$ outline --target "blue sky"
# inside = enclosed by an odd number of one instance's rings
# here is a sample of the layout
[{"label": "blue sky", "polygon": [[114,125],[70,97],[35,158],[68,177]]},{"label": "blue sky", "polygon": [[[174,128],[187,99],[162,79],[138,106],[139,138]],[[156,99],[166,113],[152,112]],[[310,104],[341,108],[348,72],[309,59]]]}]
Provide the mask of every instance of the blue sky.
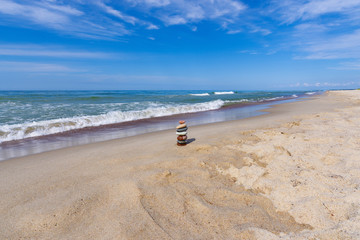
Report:
[{"label": "blue sky", "polygon": [[75,0],[71,1],[51,0],[0,0],[0,90],[59,89],[63,90],[78,89],[196,89],[241,90],[291,90],[360,88],[360,0],[271,0],[267,1],[209,0]]}]

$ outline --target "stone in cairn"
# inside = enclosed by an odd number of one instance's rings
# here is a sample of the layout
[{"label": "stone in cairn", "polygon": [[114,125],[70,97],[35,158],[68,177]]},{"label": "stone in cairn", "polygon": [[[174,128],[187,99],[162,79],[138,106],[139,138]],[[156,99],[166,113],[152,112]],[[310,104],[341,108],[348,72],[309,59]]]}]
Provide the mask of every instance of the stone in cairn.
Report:
[{"label": "stone in cairn", "polygon": [[185,146],[187,143],[187,129],[188,129],[186,124],[185,121],[181,120],[180,122],[179,120],[179,124],[181,124],[176,127],[176,134],[178,135],[177,140],[177,145],[180,146]]}]

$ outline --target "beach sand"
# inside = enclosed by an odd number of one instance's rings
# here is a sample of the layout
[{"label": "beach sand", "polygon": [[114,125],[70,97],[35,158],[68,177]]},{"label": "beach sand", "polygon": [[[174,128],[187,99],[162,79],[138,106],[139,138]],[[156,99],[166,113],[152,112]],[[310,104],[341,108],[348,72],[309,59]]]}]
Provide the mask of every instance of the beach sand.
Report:
[{"label": "beach sand", "polygon": [[158,132],[115,140],[57,150],[0,162],[0,239],[360,239],[360,127],[360,91],[333,91],[301,101],[277,105],[267,110],[270,114],[239,120],[192,127],[189,122],[188,137],[194,141],[184,147],[176,146],[175,130]]}]

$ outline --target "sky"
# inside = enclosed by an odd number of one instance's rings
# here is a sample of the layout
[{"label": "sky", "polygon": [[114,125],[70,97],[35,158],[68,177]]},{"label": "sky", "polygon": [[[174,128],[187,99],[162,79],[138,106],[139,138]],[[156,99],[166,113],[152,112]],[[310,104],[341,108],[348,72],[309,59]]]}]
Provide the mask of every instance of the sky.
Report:
[{"label": "sky", "polygon": [[231,90],[303,90],[360,88],[360,0],[176,0],[4,0],[0,0],[0,90],[100,90],[153,89],[164,90],[168,89]]}]

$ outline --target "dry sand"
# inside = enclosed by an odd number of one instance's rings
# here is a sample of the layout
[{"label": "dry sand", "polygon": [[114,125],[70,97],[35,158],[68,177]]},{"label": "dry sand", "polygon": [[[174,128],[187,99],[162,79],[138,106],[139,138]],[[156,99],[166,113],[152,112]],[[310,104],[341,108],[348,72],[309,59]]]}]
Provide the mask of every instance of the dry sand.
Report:
[{"label": "dry sand", "polygon": [[305,101],[278,105],[268,110],[270,114],[242,120],[198,126],[189,128],[189,138],[196,138],[193,142],[185,147],[177,147],[175,141],[176,137],[174,131],[165,131],[138,136],[58,150],[0,162],[0,239],[360,239],[360,127],[360,91],[336,91]]}]

